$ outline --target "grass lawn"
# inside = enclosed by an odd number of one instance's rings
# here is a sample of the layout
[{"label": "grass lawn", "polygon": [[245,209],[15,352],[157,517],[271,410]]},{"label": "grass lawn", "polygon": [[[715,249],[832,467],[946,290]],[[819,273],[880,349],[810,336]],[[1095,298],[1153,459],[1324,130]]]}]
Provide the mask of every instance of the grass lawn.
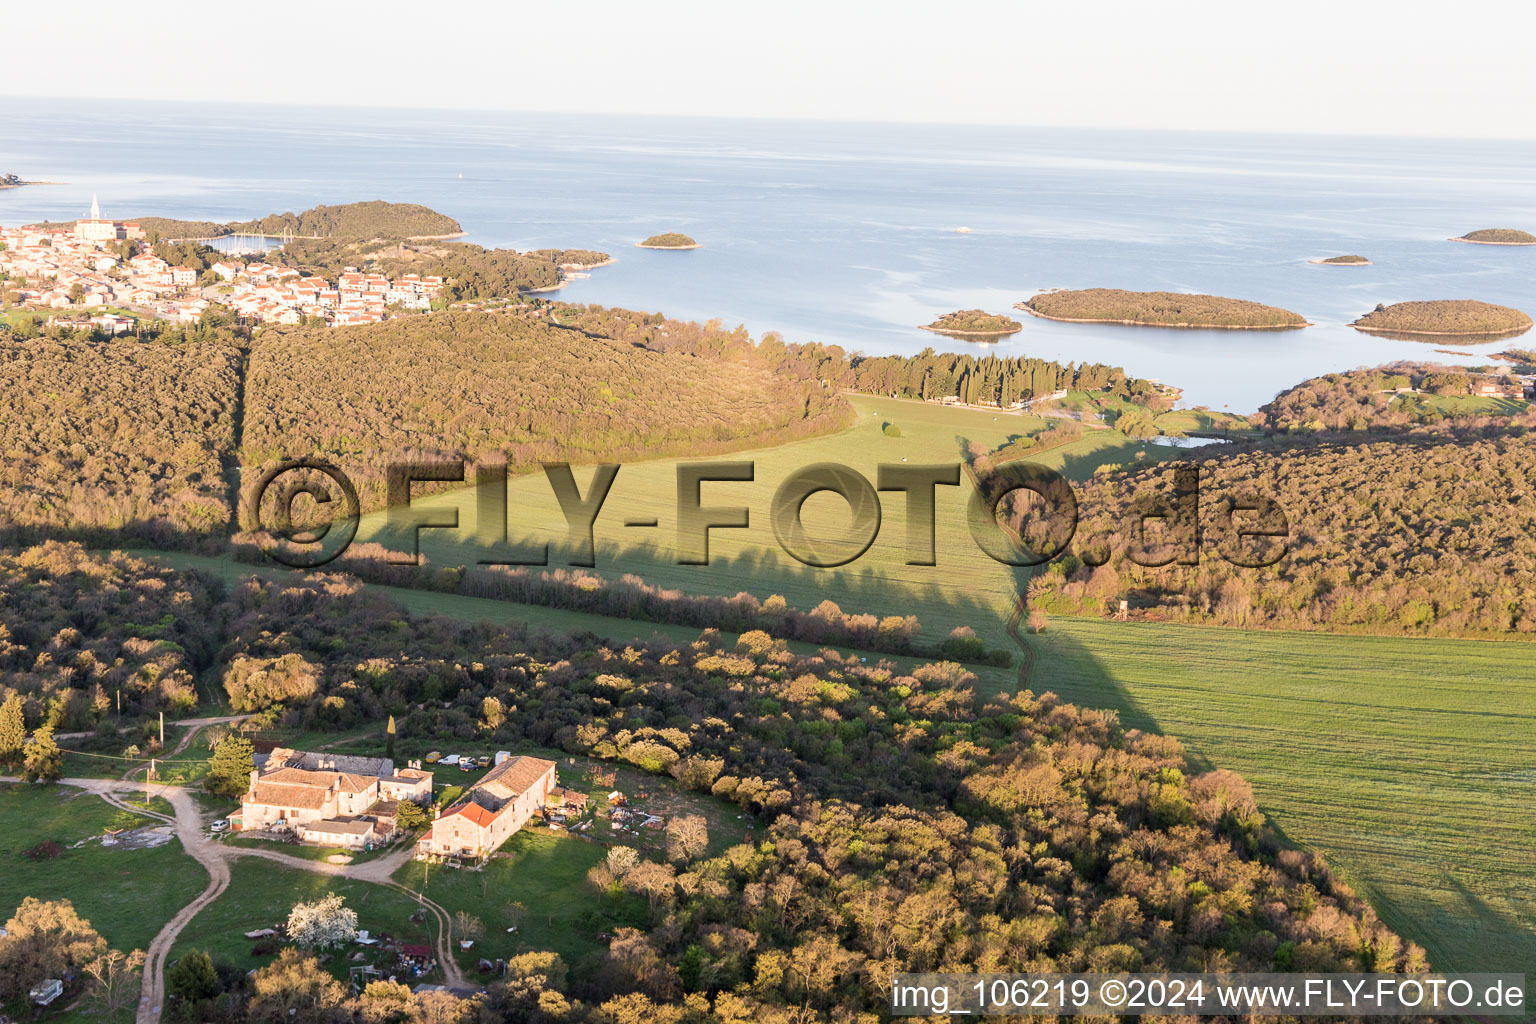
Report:
[{"label": "grass lawn", "polygon": [[1399,408],[1405,405],[1427,407],[1449,417],[1462,416],[1489,415],[1505,416],[1520,414],[1530,409],[1532,403],[1527,400],[1468,395],[1440,396],[1429,394],[1401,395],[1393,399],[1391,408]]},{"label": "grass lawn", "polygon": [[[102,835],[105,830],[159,822],[130,815],[83,791],[63,786],[36,787],[16,784],[0,786],[0,914],[7,920],[25,896],[48,900],[69,899],[115,949],[145,948],[164,923],[206,886],[207,875],[175,840],[156,848],[134,850],[103,846],[96,842],[64,851],[58,859],[33,862],[21,853],[49,838],[67,847],[84,838]],[[164,801],[157,799],[150,807],[159,810]]]},{"label": "grass lawn", "polygon": [[1083,705],[1119,708],[1124,725],[1178,735],[1195,760],[1238,771],[1250,781],[1267,816],[1294,843],[1321,851],[1392,927],[1426,947],[1437,970],[1526,971],[1536,959],[1536,692],[1535,649],[1524,643],[1363,637],[1057,618],[1043,637],[1032,685]]},{"label": "grass lawn", "polygon": [[[231,886],[188,924],[172,950],[172,960],[195,948],[248,970],[268,963],[275,955],[253,955],[254,942],[242,933],[283,923],[294,903],[314,900],[332,892],[342,896],[347,906],[358,912],[358,926],[375,934],[388,934],[407,943],[431,945],[436,939],[430,914],[422,924],[409,920],[419,905],[412,897],[385,886],[290,868],[257,858],[238,858],[231,861]],[[337,956],[328,966],[339,978],[346,978],[349,961]]]},{"label": "grass lawn", "polygon": [[[433,865],[424,893],[452,913],[463,910],[481,919],[485,933],[474,949],[461,956],[461,962],[471,967],[480,954],[492,959],[535,950],[554,950],[573,968],[585,957],[607,947],[595,936],[625,925],[641,926],[646,918],[645,899],[627,894],[615,896],[594,891],[585,879],[589,869],[606,859],[606,846],[569,837],[558,837],[524,830],[513,836],[496,856],[480,872]],[[394,876],[413,890],[422,890],[425,864],[411,861]],[[517,934],[507,934],[506,907],[519,902],[527,909]]]}]

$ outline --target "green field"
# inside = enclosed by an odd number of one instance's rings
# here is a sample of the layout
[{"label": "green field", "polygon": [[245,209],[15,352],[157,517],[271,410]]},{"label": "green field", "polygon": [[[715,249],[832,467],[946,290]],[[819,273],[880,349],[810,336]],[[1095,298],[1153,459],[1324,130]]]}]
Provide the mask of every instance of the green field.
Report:
[{"label": "green field", "polygon": [[[231,861],[231,883],[224,893],[201,911],[180,934],[171,954],[172,960],[195,948],[248,970],[269,962],[273,957],[253,955],[254,940],[245,938],[243,933],[283,923],[294,903],[314,900],[333,892],[341,896],[348,907],[358,912],[358,927],[374,934],[388,934],[406,943],[432,945],[436,935],[431,914],[421,924],[409,920],[419,906],[413,897],[386,886],[290,868],[257,858],[241,858]],[[348,961],[337,957],[328,965],[338,977],[346,978]]]},{"label": "green field", "polygon": [[[1015,599],[1015,573],[978,550],[965,519],[970,484],[936,488],[936,566],[906,566],[906,500],[898,491],[881,494],[882,522],[874,545],[857,560],[838,568],[820,569],[801,564],[780,549],[768,517],[774,490],[798,469],[831,461],[857,469],[873,484],[879,464],[957,463],[970,441],[991,448],[1024,434],[1037,433],[1051,424],[1037,417],[950,408],[924,402],[853,396],[859,419],[853,427],[829,436],[728,456],[717,461],[752,461],[756,469],[753,482],[711,482],[703,485],[703,505],[748,507],[751,525],[744,529],[714,529],[709,536],[709,565],[679,565],[676,467],[680,459],[623,465],[595,525],[596,573],[612,579],[632,572],[654,585],[674,587],[691,594],[784,596],[792,607],[808,610],[828,598],[847,612],[919,616],[928,643],[944,638],[954,626],[973,626],[991,648],[1012,648],[1002,626]],[[565,519],[543,474],[514,478],[509,485],[509,538],[522,547],[549,544],[551,570],[568,564]],[[1037,460],[1079,480],[1105,462],[1130,463],[1176,457],[1175,450],[1138,443],[1114,432],[1099,431],[1045,453]],[[419,546],[431,566],[460,566],[482,557],[475,542],[477,523],[473,491],[468,489],[416,500],[413,507],[458,510],[459,529],[422,529]],[[814,495],[804,504],[804,522],[813,539],[844,537],[851,521],[846,502],[830,493]],[[390,531],[383,512],[364,517],[356,540],[378,542],[397,550],[409,547],[409,536]],[[593,473],[578,467],[575,478],[585,494]],[[625,520],[656,518],[658,527],[626,527]],[[900,427],[899,438],[880,432],[886,422]]]},{"label": "green field", "polygon": [[[554,950],[573,968],[588,955],[607,946],[596,936],[624,925],[640,926],[645,922],[644,898],[626,894],[612,895],[595,891],[585,878],[588,871],[606,858],[607,846],[566,837],[524,831],[515,834],[501,849],[501,853],[478,872],[433,866],[422,890],[426,866],[418,862],[409,863],[396,874],[396,879],[415,891],[420,891],[452,913],[464,911],[480,919],[486,930],[474,949],[460,958],[468,968],[480,954],[492,959],[535,950]],[[506,933],[505,908],[520,901],[527,910],[516,934]]]},{"label": "green field", "polygon": [[1427,948],[1437,970],[1526,971],[1536,960],[1536,702],[1536,669],[1529,644],[1363,637],[1057,618],[1044,636],[1032,686],[1084,705],[1119,708],[1124,725],[1180,736],[1196,763],[1233,769],[1248,778],[1267,816],[1292,842],[1321,852],[1393,928]]},{"label": "green field", "polygon": [[[206,886],[208,876],[175,840],[156,848],[135,850],[106,847],[94,841],[77,849],[66,849],[58,859],[31,861],[22,852],[50,838],[66,847],[85,838],[102,835],[105,830],[159,823],[122,812],[98,797],[68,786],[0,785],[0,925],[28,895],[46,900],[68,899],[112,946],[125,951],[145,948],[164,923]],[[160,810],[164,802],[155,800],[150,807]]]}]

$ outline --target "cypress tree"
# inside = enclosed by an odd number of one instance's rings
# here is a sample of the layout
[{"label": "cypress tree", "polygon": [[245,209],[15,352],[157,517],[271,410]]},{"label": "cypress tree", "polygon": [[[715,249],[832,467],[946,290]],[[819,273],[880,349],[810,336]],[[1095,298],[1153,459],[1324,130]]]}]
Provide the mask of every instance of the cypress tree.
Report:
[{"label": "cypress tree", "polygon": [[19,694],[12,694],[0,706],[0,765],[12,767],[21,762],[26,733],[23,712],[23,701]]}]

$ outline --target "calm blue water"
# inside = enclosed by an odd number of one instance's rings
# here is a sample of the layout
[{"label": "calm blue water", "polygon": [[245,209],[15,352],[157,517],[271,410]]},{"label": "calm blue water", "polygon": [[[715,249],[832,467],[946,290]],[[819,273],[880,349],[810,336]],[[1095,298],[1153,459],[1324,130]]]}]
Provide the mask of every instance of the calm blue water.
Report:
[{"label": "calm blue water", "polygon": [[[1186,402],[1249,411],[1291,383],[1321,372],[1405,358],[1440,358],[1433,345],[1371,338],[1344,326],[1377,303],[1430,298],[1475,298],[1536,310],[1536,249],[1469,246],[1444,240],[1477,227],[1536,227],[1536,144],[767,122],[82,103],[11,99],[0,113],[0,171],[70,183],[0,191],[0,224],[81,216],[96,193],[107,216],[161,215],[221,221],[366,198],[421,202],[459,219],[473,241],[492,246],[597,248],[620,261],[568,286],[563,297],[709,319],[880,354],[966,346],[914,329],[945,310],[976,307],[1002,312],[1043,288],[1100,286],[1209,292],[1277,304],[1304,314],[1316,327],[1286,333],[1196,332],[1058,324],[1033,319],[998,351],[1114,363],[1186,388]],[[635,240],[672,228],[693,235],[706,247],[678,254],[634,249]],[[1355,252],[1369,256],[1375,267],[1318,267],[1309,258]],[[1486,355],[1505,345],[1455,346]]]}]

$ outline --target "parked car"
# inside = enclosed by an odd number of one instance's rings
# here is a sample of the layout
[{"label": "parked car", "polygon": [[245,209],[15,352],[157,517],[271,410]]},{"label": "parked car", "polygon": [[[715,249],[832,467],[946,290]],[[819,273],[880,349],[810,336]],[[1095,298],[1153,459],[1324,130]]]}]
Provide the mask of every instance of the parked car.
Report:
[{"label": "parked car", "polygon": [[210,830],[215,833],[221,833],[229,829],[229,821],[226,819],[219,819],[214,821],[210,825]]},{"label": "parked car", "polygon": [[437,763],[438,763],[444,766],[453,766],[459,763],[459,756],[452,753],[441,758]]},{"label": "parked car", "polygon": [[459,765],[461,771],[469,772],[477,769],[477,763],[473,757],[460,758]]},{"label": "parked car", "polygon": [[490,767],[492,764],[491,756],[485,755],[478,758],[478,767],[482,768],[482,769]]},{"label": "parked car", "polygon": [[441,753],[437,751],[432,751],[427,754],[424,760],[428,763],[438,763],[442,757]]}]

